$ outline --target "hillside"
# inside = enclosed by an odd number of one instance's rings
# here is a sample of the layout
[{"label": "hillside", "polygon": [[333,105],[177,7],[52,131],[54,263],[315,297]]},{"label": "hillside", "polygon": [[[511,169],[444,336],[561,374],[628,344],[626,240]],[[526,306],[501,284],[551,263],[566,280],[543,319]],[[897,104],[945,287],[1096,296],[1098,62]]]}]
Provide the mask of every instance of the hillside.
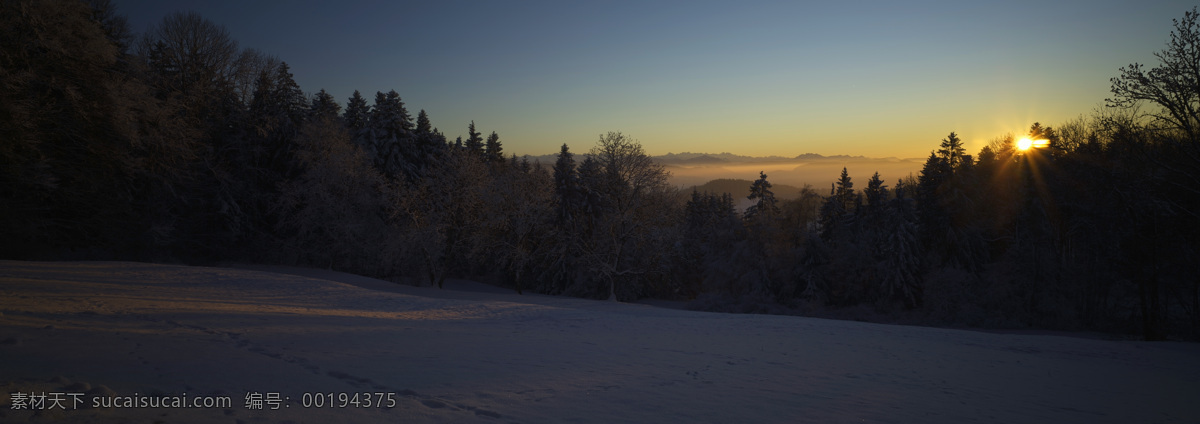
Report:
[{"label": "hillside", "polygon": [[[727,193],[734,197],[735,201],[743,200],[748,194],[753,181],[745,179],[715,179],[704,184],[691,186],[686,189],[687,193],[695,190],[700,192],[721,193]],[[783,200],[798,198],[801,188],[786,184],[772,184],[772,189],[777,199]]]},{"label": "hillside", "polygon": [[[449,281],[452,290],[410,287],[336,272],[293,268],[230,269],[113,262],[0,262],[0,422],[124,422],[356,422],[606,423],[617,422],[902,422],[941,423],[984,422],[1195,422],[1200,416],[1200,345],[1184,343],[1092,340],[1078,337],[1002,334],[780,316],[703,313],[632,304],[510,293],[467,281]],[[211,395],[229,402],[228,406],[205,408],[92,408],[44,410],[13,409],[13,393],[79,393],[88,405],[99,399],[198,399]],[[279,410],[245,408],[256,395],[278,394]],[[363,405],[366,396],[391,406]]]}]

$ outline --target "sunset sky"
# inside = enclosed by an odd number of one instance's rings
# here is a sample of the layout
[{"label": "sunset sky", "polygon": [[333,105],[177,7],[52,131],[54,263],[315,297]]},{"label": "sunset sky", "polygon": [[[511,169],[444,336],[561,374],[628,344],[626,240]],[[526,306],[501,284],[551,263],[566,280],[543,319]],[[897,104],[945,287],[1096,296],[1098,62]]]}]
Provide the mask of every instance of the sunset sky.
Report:
[{"label": "sunset sky", "polygon": [[170,12],[192,10],[225,27],[241,46],[257,48],[288,62],[298,83],[309,94],[324,88],[344,104],[355,88],[371,101],[376,91],[397,90],[413,116],[425,108],[435,125],[451,139],[464,135],[471,119],[483,133],[498,132],[508,154],[549,154],[565,141],[576,151],[586,151],[603,131],[622,131],[638,139],[651,155],[686,151],[753,155],[844,154],[877,157],[924,157],[951,131],[957,131],[972,153],[1000,134],[1024,130],[1035,121],[1054,126],[1100,107],[1119,68],[1132,62],[1156,64],[1153,53],[1165,47],[1172,25],[1195,5],[1186,1],[1082,1],[926,2],[856,1],[839,2],[473,1],[373,2],[260,1],[114,1],[138,33]]}]

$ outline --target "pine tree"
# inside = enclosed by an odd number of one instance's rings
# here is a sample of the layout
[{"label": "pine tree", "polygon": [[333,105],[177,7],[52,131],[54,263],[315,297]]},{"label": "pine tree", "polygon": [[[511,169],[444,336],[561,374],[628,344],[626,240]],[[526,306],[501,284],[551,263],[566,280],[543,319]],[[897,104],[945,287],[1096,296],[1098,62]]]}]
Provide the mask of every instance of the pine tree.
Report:
[{"label": "pine tree", "polygon": [[836,199],[840,204],[841,210],[848,212],[853,211],[853,208],[856,196],[851,179],[848,174],[847,168],[843,167],[839,180],[835,183],[836,189],[833,194]]},{"label": "pine tree", "polygon": [[416,125],[414,132],[419,136],[430,134],[433,132],[432,126],[427,114],[425,110],[421,109],[418,115]]},{"label": "pine tree", "polygon": [[831,243],[835,240],[840,232],[844,217],[847,213],[845,205],[838,195],[836,184],[831,184],[831,189],[830,194],[821,205],[819,216],[820,236],[824,242]]},{"label": "pine tree", "polygon": [[366,101],[361,95],[359,91],[355,90],[348,102],[343,117],[346,126],[350,131],[351,134],[357,136],[360,132],[365,130],[369,121],[370,109]]},{"label": "pine tree", "polygon": [[887,187],[883,183],[877,171],[868,182],[868,186],[864,191],[868,208],[872,214],[878,213],[883,210],[887,195]]},{"label": "pine tree", "polygon": [[377,92],[375,103],[371,111],[367,129],[369,135],[367,139],[369,146],[368,150],[372,155],[378,168],[388,176],[395,177],[402,172],[411,175],[415,172],[412,158],[417,157],[412,137],[413,127],[410,116],[397,92],[392,90],[387,93]]},{"label": "pine tree", "polygon": [[940,148],[937,152],[939,156],[951,170],[957,169],[963,161],[965,153],[965,149],[962,142],[958,137],[955,132],[951,132],[947,138],[942,140]]},{"label": "pine tree", "polygon": [[897,183],[895,197],[890,203],[889,230],[883,244],[884,248],[884,269],[882,283],[882,294],[887,298],[901,301],[909,309],[919,307],[922,303],[922,268],[921,259],[922,255],[920,238],[917,229],[917,222],[909,199],[905,197],[905,190],[902,180]]},{"label": "pine tree", "polygon": [[322,88],[312,99],[310,110],[310,114],[317,119],[324,119],[332,121],[337,119],[341,112],[341,107],[332,96]]},{"label": "pine tree", "polygon": [[[254,93],[249,109],[250,133],[255,136],[260,147],[254,150],[256,158],[252,159],[253,165],[274,174],[276,178],[286,177],[292,167],[291,158],[294,147],[292,143],[309,108],[309,103],[293,78],[286,63],[282,62],[273,70],[263,70],[256,81]],[[277,183],[271,178],[260,182],[266,187],[274,187]]]},{"label": "pine tree", "polygon": [[481,133],[477,132],[473,119],[469,125],[468,139],[465,142],[465,146],[467,150],[473,157],[484,158],[483,142],[483,138],[481,137]]},{"label": "pine tree", "polygon": [[422,109],[418,115],[416,126],[412,133],[412,146],[406,150],[409,155],[406,160],[409,164],[408,177],[417,178],[425,175],[430,166],[441,158],[448,148],[445,136],[433,128],[427,113]]},{"label": "pine tree", "polygon": [[764,172],[760,172],[760,178],[751,184],[750,193],[747,198],[757,202],[746,209],[744,216],[744,220],[751,221],[761,218],[767,218],[777,216],[779,211],[774,193],[770,189],[772,186]]},{"label": "pine tree", "polygon": [[553,168],[553,176],[555,183],[555,191],[557,203],[557,216],[560,223],[569,223],[573,221],[576,209],[580,199],[579,177],[576,172],[575,162],[567,144],[564,143]]},{"label": "pine tree", "polygon": [[602,195],[604,182],[604,170],[601,164],[594,155],[585,155],[583,162],[578,167],[579,185],[581,192],[581,201],[580,206],[582,211],[590,217],[594,218],[603,213],[607,206],[605,199]]},{"label": "pine tree", "polygon": [[942,204],[941,197],[942,187],[949,178],[950,172],[947,162],[932,151],[919,175],[917,190],[917,209],[921,233],[928,247],[933,245],[935,239],[944,233],[950,222]]},{"label": "pine tree", "polygon": [[494,130],[488,137],[486,142],[484,155],[487,162],[496,163],[504,163],[504,157],[502,151],[502,146],[497,133]]}]

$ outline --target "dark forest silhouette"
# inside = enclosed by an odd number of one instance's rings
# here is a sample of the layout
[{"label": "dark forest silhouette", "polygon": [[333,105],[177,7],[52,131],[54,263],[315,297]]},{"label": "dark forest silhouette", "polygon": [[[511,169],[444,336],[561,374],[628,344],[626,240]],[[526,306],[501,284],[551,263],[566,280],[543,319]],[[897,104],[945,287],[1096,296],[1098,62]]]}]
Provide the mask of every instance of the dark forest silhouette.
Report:
[{"label": "dark forest silhouette", "polygon": [[[972,157],[953,131],[934,148],[919,175],[884,177],[846,168],[829,192],[809,187],[778,201],[765,173],[744,191],[753,204],[740,214],[732,196],[677,190],[635,139],[618,132],[603,134],[587,153],[576,155],[564,144],[553,166],[505,155],[498,133],[483,134],[470,122],[467,139],[447,140],[422,109],[414,119],[396,91],[378,92],[371,103],[357,91],[343,107],[324,90],[309,96],[296,84],[286,63],[260,51],[240,48],[224,28],[193,13],[174,14],[137,37],[108,1],[64,2],[21,0],[0,4],[0,209],[1,257],[26,259],[123,259],[208,263],[229,260],[311,265],[419,284],[440,285],[448,277],[479,278],[525,291],[628,301],[643,298],[691,300],[696,308],[744,312],[810,313],[855,307],[941,325],[1094,330],[1140,334],[1147,339],[1200,336],[1200,121],[1200,35],[1195,8],[1177,21],[1155,68],[1132,63],[1111,80],[1111,99],[1096,113],[1053,127],[1033,123],[1027,134],[1003,135]],[[1019,151],[1016,139],[1047,140],[1048,145]]]}]

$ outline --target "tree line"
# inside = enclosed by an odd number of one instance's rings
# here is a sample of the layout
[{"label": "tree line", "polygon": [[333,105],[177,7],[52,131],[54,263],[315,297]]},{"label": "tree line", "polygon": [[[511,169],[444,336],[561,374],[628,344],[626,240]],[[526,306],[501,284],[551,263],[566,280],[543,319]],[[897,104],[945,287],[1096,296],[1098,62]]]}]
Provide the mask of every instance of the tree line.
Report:
[{"label": "tree line", "polygon": [[[936,145],[920,172],[887,183],[877,172],[858,187],[847,168],[828,191],[808,186],[790,200],[777,200],[765,173],[744,192],[753,204],[739,212],[731,195],[680,191],[633,137],[610,131],[580,155],[564,144],[552,165],[505,155],[499,134],[467,125],[467,139],[448,140],[422,109],[414,119],[397,91],[377,92],[372,103],[356,90],[344,106],[323,90],[308,96],[296,83],[286,62],[255,49],[240,48],[222,27],[194,13],[173,13],[143,34],[134,35],[108,1],[68,2],[21,0],[0,4],[0,130],[6,137],[0,148],[0,256],[31,259],[128,259],[201,263],[236,260],[317,266],[416,284],[441,286],[447,278],[477,278],[525,291],[627,301],[643,298],[691,300],[696,308],[744,312],[796,312],[808,307],[867,308],[944,325],[1081,329],[1137,333],[1149,339],[1200,336],[1200,276],[1196,240],[1200,240],[1200,150],[1196,110],[1200,103],[1199,36],[1194,9],[1178,21],[1155,69],[1133,63],[1112,80],[1112,98],[1097,113],[1052,127],[1034,123],[1026,134],[1000,136],[973,156],[953,131]],[[1028,137],[1045,144],[1022,150],[1016,141]]]}]

